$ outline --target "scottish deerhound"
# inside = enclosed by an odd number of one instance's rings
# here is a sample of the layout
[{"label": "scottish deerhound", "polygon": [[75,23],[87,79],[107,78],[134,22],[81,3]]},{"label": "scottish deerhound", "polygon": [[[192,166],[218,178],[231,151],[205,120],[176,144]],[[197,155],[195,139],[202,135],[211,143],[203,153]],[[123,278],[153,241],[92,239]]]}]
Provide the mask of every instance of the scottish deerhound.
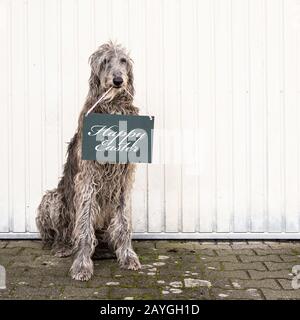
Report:
[{"label": "scottish deerhound", "polygon": [[93,112],[101,113],[138,114],[138,109],[133,104],[133,96],[134,92],[133,81],[132,62],[127,52],[120,45],[110,42],[101,46],[90,57],[91,74],[89,80],[89,90],[87,98],[78,120],[78,127],[75,134],[68,145],[67,160],[64,166],[63,175],[58,184],[57,188],[46,192],[39,206],[36,221],[43,241],[51,245],[57,256],[62,257],[74,254],[74,260],[70,271],[73,279],[85,281],[90,279],[93,273],[93,263],[91,258],[98,242],[95,233],[99,230],[103,230],[108,242],[115,251],[120,267],[136,270],[141,268],[138,257],[132,248],[131,239],[131,213],[128,201],[134,177],[135,166],[131,163],[121,164],[100,163],[96,161],[86,161],[81,158],[81,147],[83,124],[83,119],[85,115],[100,97],[109,89],[109,93],[101,103],[96,106]]}]

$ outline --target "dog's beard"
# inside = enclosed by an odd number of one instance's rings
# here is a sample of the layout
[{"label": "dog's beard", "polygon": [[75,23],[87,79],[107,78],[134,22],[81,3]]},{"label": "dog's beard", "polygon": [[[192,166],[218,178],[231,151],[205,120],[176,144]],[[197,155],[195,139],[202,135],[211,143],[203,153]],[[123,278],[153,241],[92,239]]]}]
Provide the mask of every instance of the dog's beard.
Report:
[{"label": "dog's beard", "polygon": [[104,100],[105,100],[109,102],[110,102],[119,95],[125,91],[125,89],[123,87],[119,88],[112,87],[112,88],[105,98]]}]

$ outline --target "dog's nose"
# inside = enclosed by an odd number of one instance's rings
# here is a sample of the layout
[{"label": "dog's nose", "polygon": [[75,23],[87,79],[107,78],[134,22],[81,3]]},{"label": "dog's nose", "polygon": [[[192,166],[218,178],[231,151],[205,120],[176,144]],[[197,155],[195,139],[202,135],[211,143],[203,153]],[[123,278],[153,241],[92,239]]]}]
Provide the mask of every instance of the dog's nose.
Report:
[{"label": "dog's nose", "polygon": [[119,86],[123,83],[123,79],[120,77],[114,77],[113,79],[113,83],[115,86]]}]

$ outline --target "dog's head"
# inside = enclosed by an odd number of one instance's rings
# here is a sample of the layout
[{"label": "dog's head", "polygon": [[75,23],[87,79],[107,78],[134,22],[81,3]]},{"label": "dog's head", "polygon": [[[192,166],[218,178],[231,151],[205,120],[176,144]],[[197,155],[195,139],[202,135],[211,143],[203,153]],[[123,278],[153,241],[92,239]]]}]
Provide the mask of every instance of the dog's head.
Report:
[{"label": "dog's head", "polygon": [[111,98],[121,91],[128,91],[133,95],[133,82],[132,61],[127,52],[120,44],[116,44],[111,41],[102,45],[90,56],[89,61],[91,68],[90,86],[92,90],[95,90],[97,95],[100,91],[104,91],[112,87],[111,94]]}]

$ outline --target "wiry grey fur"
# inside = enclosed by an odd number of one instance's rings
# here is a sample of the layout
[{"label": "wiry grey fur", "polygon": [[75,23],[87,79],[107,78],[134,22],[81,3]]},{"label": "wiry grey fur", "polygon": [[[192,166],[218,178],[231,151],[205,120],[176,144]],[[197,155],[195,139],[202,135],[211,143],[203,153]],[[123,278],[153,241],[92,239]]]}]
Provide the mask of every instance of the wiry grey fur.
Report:
[{"label": "wiry grey fur", "polygon": [[[131,163],[125,164],[118,164],[100,163],[96,161],[86,161],[81,159],[81,149],[83,118],[87,112],[105,91],[113,85],[113,77],[122,77],[124,81],[121,88],[113,88],[105,99],[92,112],[103,113],[138,114],[138,109],[133,105],[132,96],[134,92],[132,66],[132,61],[124,49],[119,45],[110,42],[101,46],[90,57],[91,74],[89,80],[89,90],[87,98],[79,117],[77,130],[70,142],[67,153],[67,161],[64,167],[63,175],[60,180],[57,188],[46,192],[38,208],[38,214],[36,220],[43,241],[51,245],[57,256],[62,257],[74,254],[74,260],[70,270],[73,279],[85,281],[90,279],[93,273],[93,263],[91,258],[94,252],[97,241],[95,234],[96,230],[104,230],[108,241],[116,251],[116,255],[121,267],[136,270],[140,268],[140,262],[131,245],[131,214],[128,201],[134,177],[135,166]],[[131,95],[126,92],[125,88],[129,91]]]}]

